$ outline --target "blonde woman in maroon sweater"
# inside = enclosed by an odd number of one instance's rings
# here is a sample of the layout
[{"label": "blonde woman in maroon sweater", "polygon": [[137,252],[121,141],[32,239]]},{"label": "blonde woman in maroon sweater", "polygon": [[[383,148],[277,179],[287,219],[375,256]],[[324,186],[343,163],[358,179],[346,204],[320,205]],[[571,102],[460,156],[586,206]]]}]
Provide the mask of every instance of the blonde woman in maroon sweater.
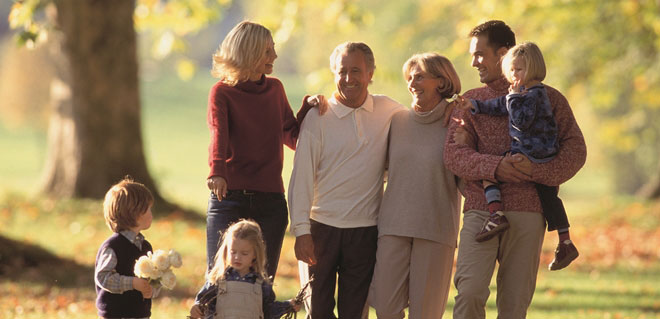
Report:
[{"label": "blonde woman in maroon sweater", "polygon": [[[234,27],[226,37],[213,57],[212,75],[220,80],[210,89],[207,119],[211,137],[208,161],[210,168],[207,185],[211,192],[208,204],[207,219],[207,263],[211,270],[220,237],[229,226],[240,219],[254,219],[262,229],[266,245],[267,275],[275,277],[283,238],[288,222],[288,212],[282,179],[283,155],[283,144],[295,150],[299,129],[299,121],[294,116],[282,84],[278,79],[265,76],[273,72],[273,64],[277,56],[270,31],[262,25],[245,20]],[[209,288],[208,284],[197,295],[198,300]],[[298,114],[300,121],[308,109],[303,108]]]}]

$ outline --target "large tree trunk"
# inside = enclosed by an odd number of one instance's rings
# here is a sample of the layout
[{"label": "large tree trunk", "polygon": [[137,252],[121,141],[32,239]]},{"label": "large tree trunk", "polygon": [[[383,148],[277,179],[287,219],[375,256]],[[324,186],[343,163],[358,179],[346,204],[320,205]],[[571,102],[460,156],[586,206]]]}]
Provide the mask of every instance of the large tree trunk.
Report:
[{"label": "large tree trunk", "polygon": [[645,199],[654,200],[660,199],[660,161],[658,167],[649,181],[638,190],[637,195]]},{"label": "large tree trunk", "polygon": [[136,38],[133,20],[135,1],[83,0],[79,1],[55,0],[58,32],[52,32],[57,68],[56,76],[51,86],[53,106],[48,135],[48,151],[43,178],[44,190],[47,194],[59,197],[79,197],[102,198],[109,187],[128,174],[151,189],[158,201],[162,200],[147,169],[141,133],[141,111],[139,95]]}]

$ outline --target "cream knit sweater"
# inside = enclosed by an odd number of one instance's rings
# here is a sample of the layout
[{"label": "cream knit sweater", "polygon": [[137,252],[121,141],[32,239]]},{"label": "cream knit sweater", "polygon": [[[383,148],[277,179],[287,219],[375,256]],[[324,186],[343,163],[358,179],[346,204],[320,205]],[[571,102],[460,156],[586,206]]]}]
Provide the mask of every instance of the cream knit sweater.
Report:
[{"label": "cream knit sweater", "polygon": [[443,100],[432,112],[422,115],[411,109],[401,111],[394,115],[390,128],[388,158],[389,162],[387,185],[381,205],[378,220],[379,236],[391,235],[420,238],[456,247],[459,223],[460,196],[456,184],[454,174],[446,168],[443,162],[443,151],[447,128],[443,127],[442,118],[447,102]]}]

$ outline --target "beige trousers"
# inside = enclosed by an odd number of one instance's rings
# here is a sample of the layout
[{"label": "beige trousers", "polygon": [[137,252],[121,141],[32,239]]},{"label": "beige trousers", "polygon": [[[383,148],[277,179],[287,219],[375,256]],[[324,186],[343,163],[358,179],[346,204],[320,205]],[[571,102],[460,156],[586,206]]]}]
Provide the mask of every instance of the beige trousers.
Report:
[{"label": "beige trousers", "polygon": [[542,214],[531,212],[504,212],[510,224],[510,228],[500,235],[481,243],[475,242],[475,234],[479,232],[484,222],[489,216],[489,212],[472,210],[464,213],[463,226],[460,235],[456,274],[454,280],[458,293],[455,299],[453,319],[468,319],[485,318],[485,306],[490,293],[489,285],[494,272],[495,264],[499,263],[496,283],[497,287],[497,300],[498,318],[517,319],[526,317],[527,309],[531,303],[535,288],[541,250],[544,236],[545,224]]},{"label": "beige trousers", "polygon": [[385,235],[379,237],[374,276],[371,287],[369,302],[375,309],[379,319],[404,318],[404,309],[409,306],[409,319],[437,319],[442,318],[447,301],[450,285],[455,248],[435,242],[418,238]]}]

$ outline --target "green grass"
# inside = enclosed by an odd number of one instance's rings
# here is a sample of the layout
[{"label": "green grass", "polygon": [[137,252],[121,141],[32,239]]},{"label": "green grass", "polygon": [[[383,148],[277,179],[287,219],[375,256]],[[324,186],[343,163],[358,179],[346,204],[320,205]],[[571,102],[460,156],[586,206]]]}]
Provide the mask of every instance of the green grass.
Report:
[{"label": "green grass", "polygon": [[[0,256],[0,294],[7,297],[0,298],[0,318],[42,318],[63,314],[69,318],[88,318],[94,315],[94,293],[92,283],[93,262],[98,246],[110,233],[102,221],[100,201],[86,200],[55,201],[44,199],[31,199],[17,195],[7,195],[0,199],[0,233],[12,239],[40,247],[64,259],[72,261],[85,267],[72,269],[70,273],[52,274],[60,265],[21,265],[7,266],[2,262],[11,256]],[[610,268],[589,264],[589,260],[581,257],[574,266],[560,272],[550,272],[543,268],[539,270],[539,276],[535,298],[529,311],[529,318],[660,318],[660,264],[634,268],[622,263]],[[205,261],[204,236],[204,223],[185,221],[175,214],[157,219],[145,235],[157,249],[175,249],[183,255],[184,266],[176,271],[178,282],[174,291],[166,291],[153,304],[153,318],[184,317],[197,288],[202,284]],[[296,265],[292,251],[293,238],[286,236],[280,270],[275,289],[280,299],[290,299],[297,291]],[[553,234],[548,234],[544,248],[543,265],[549,261],[551,249],[556,240]],[[489,318],[494,318],[496,292],[493,284],[487,309]],[[452,286],[446,318],[451,318],[451,310],[456,292]]]},{"label": "green grass", "polygon": [[[30,129],[10,130],[0,124],[0,148],[4,150],[0,159],[0,234],[21,243],[27,251],[44,250],[35,255],[43,257],[44,252],[62,259],[34,265],[32,260],[12,260],[9,247],[0,247],[0,318],[89,318],[95,316],[92,276],[93,263],[98,246],[110,233],[103,221],[100,202],[92,200],[74,200],[54,201],[38,197],[38,183],[45,155],[46,137],[44,132]],[[598,167],[588,162],[586,167],[561,190],[573,227],[574,236],[583,255],[567,270],[552,272],[540,268],[536,294],[527,318],[660,318],[660,248],[658,227],[660,218],[660,205],[635,203],[634,199],[604,196],[610,188]],[[204,182],[208,171],[206,160],[209,137],[206,125],[206,102],[208,90],[215,80],[201,73],[189,83],[169,77],[142,83],[145,151],[150,169],[165,197],[203,214],[205,210],[208,192]],[[184,256],[184,266],[176,271],[179,281],[174,291],[167,291],[153,303],[153,318],[180,318],[186,315],[195,293],[202,282],[205,262],[205,226],[203,222],[187,221],[176,214],[158,218],[145,234],[156,249],[174,248]],[[293,239],[287,234],[275,289],[280,299],[290,299],[297,291],[297,270],[293,249]],[[283,77],[291,106],[296,110],[304,93],[300,78]],[[542,264],[549,262],[556,239],[556,234],[548,234],[543,251]],[[291,171],[293,152],[286,150],[285,155],[284,180],[286,185]],[[494,284],[487,308],[488,318],[496,317]],[[450,318],[456,292],[452,286],[446,318]]]}]

